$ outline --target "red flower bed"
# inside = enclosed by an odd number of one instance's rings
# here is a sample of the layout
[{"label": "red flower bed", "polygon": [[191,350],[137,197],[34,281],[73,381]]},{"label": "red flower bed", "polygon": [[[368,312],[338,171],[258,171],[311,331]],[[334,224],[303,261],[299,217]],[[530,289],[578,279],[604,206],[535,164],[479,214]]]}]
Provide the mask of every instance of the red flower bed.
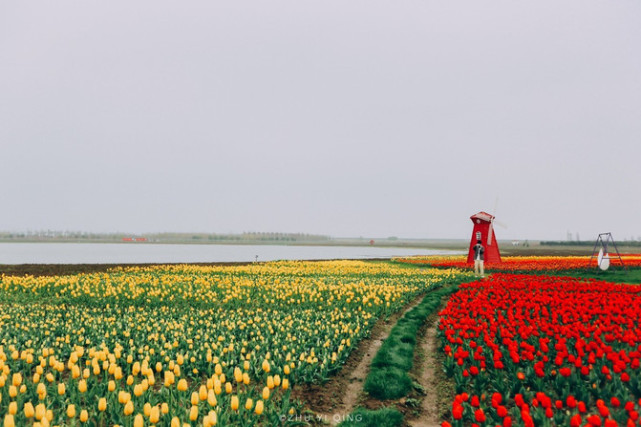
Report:
[{"label": "red flower bed", "polygon": [[641,399],[641,286],[621,285],[601,281],[528,275],[496,274],[483,281],[462,284],[440,315],[439,332],[446,357],[444,364],[445,372],[455,380],[457,394],[452,403],[452,424],[457,425],[640,425]]},{"label": "red flower bed", "polygon": [[[587,256],[512,256],[510,257],[503,257],[501,263],[486,263],[486,268],[493,271],[514,272],[555,271],[563,271],[587,268],[593,268],[597,266],[597,257],[592,258]],[[400,262],[414,264],[426,264],[433,267],[469,269],[471,264],[468,264],[465,256],[434,256],[432,257],[400,258],[394,260]],[[641,267],[641,255],[633,255],[627,254],[622,256],[623,263],[628,267]],[[612,266],[617,267],[621,265],[620,260],[616,257],[611,257],[610,262]]]}]

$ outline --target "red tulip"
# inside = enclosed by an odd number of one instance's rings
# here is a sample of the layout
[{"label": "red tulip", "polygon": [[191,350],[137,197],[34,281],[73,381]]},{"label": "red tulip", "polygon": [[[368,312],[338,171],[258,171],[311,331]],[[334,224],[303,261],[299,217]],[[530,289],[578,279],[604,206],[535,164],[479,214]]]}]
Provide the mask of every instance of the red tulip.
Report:
[{"label": "red tulip", "polygon": [[570,420],[570,426],[573,427],[580,427],[582,423],[582,419],[580,415],[579,414],[575,414]]},{"label": "red tulip", "polygon": [[590,425],[593,426],[601,426],[602,422],[600,417],[596,415],[590,415],[587,420]]},{"label": "red tulip", "polygon": [[462,417],[464,409],[462,405],[457,405],[453,407],[452,411],[452,415],[454,419],[458,420],[462,419]]}]

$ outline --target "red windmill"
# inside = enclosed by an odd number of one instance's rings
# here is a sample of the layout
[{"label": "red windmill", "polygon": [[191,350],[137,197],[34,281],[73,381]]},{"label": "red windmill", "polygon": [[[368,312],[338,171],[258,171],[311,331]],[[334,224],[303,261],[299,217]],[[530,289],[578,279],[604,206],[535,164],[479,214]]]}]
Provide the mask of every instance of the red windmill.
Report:
[{"label": "red windmill", "polygon": [[495,217],[485,212],[480,212],[470,217],[474,225],[473,231],[469,248],[467,262],[469,263],[473,263],[474,252],[472,247],[476,244],[477,240],[480,240],[485,248],[484,257],[486,263],[501,263],[501,258],[500,253],[494,232],[493,225],[494,219]]}]

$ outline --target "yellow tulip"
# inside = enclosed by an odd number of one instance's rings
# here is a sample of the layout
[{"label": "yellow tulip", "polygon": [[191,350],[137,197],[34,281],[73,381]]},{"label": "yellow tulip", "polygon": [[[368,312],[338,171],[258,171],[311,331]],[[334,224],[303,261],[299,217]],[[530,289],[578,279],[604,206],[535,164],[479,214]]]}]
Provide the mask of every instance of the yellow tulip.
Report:
[{"label": "yellow tulip", "polygon": [[15,427],[15,423],[13,414],[6,414],[4,418],[3,425],[3,427]]},{"label": "yellow tulip", "polygon": [[264,387],[262,391],[262,396],[263,400],[268,400],[270,395],[270,389],[268,387]]},{"label": "yellow tulip", "polygon": [[270,366],[269,362],[265,359],[262,364],[262,368],[264,372],[269,373],[270,371]]},{"label": "yellow tulip", "polygon": [[192,406],[190,409],[189,415],[189,419],[192,421],[196,421],[198,418],[198,407],[196,406]]},{"label": "yellow tulip", "polygon": [[180,421],[178,417],[173,417],[171,421],[171,423],[170,427],[180,427]]},{"label": "yellow tulip", "polygon": [[144,427],[144,422],[143,415],[141,414],[137,414],[134,419],[133,427]]},{"label": "yellow tulip", "polygon": [[134,387],[133,392],[134,396],[138,397],[142,395],[143,393],[143,389],[141,384],[136,384]]},{"label": "yellow tulip", "polygon": [[181,379],[178,381],[177,388],[180,391],[186,391],[188,388],[188,384],[186,380],[187,379]]},{"label": "yellow tulip", "polygon": [[234,370],[234,377],[237,383],[241,383],[243,378],[242,372],[240,368],[238,367],[237,366]]},{"label": "yellow tulip", "polygon": [[119,403],[124,404],[126,404],[131,398],[130,394],[122,390],[118,392],[118,399]]},{"label": "yellow tulip", "polygon": [[12,377],[12,385],[16,387],[20,386],[22,382],[22,377],[21,373],[14,373]]},{"label": "yellow tulip", "polygon": [[160,419],[160,408],[157,406],[153,406],[149,415],[149,421],[152,423],[158,423]]},{"label": "yellow tulip", "polygon": [[255,412],[257,415],[261,415],[263,413],[264,409],[264,403],[262,400],[258,400],[256,403]]},{"label": "yellow tulip", "polygon": [[164,386],[167,387],[171,386],[175,381],[175,377],[172,371],[165,371],[164,374]]},{"label": "yellow tulip", "polygon": [[134,412],[134,408],[133,401],[129,400],[125,405],[123,411],[124,415],[130,415]]},{"label": "yellow tulip", "polygon": [[214,390],[209,390],[207,396],[207,400],[208,404],[212,407],[215,407],[217,404],[216,394]]},{"label": "yellow tulip", "polygon": [[75,404],[71,404],[69,405],[68,406],[66,412],[68,418],[74,418],[76,414]]},{"label": "yellow tulip", "polygon": [[107,406],[107,402],[106,398],[102,397],[104,398],[100,398],[98,402],[98,409],[100,412],[104,412],[106,410]]},{"label": "yellow tulip", "polygon": [[253,400],[250,398],[249,397],[246,401],[245,405],[245,409],[247,410],[251,410],[253,406]]},{"label": "yellow tulip", "polygon": [[9,403],[8,409],[8,413],[12,415],[15,415],[17,412],[17,402],[13,401]]},{"label": "yellow tulip", "polygon": [[146,402],[143,407],[143,413],[145,417],[150,417],[151,412],[152,408],[151,404],[148,402]]},{"label": "yellow tulip", "polygon": [[81,409],[80,415],[79,417],[80,421],[84,423],[88,421],[88,414],[87,410],[83,409],[82,411]]},{"label": "yellow tulip", "polygon": [[78,382],[78,389],[80,393],[85,393],[87,390],[87,384],[85,379],[83,379]]},{"label": "yellow tulip", "polygon": [[239,400],[238,396],[235,395],[231,397],[231,409],[235,411],[237,411],[239,407]]},{"label": "yellow tulip", "polygon": [[199,400],[203,401],[207,399],[208,393],[207,387],[205,385],[201,385],[199,388],[199,390],[198,394]]},{"label": "yellow tulip", "polygon": [[216,425],[217,423],[217,415],[215,411],[210,411],[207,416],[203,419],[203,427],[212,427]]},{"label": "yellow tulip", "polygon": [[[35,419],[39,421],[47,418],[47,412],[46,408],[44,404],[41,403],[35,406]],[[53,414],[51,414],[52,419],[53,418]]]},{"label": "yellow tulip", "polygon": [[24,414],[26,418],[30,418],[34,417],[35,413],[35,410],[32,403],[30,402],[26,402],[23,407]]},{"label": "yellow tulip", "polygon": [[194,406],[198,405],[199,401],[199,394],[196,392],[192,392],[190,402],[191,403],[193,407]]}]

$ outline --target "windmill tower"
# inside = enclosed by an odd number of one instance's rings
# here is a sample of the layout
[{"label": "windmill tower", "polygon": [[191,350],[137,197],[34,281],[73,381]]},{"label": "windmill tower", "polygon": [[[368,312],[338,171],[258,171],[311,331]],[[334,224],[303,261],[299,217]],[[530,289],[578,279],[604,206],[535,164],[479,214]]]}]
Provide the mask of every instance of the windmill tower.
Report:
[{"label": "windmill tower", "polygon": [[496,238],[493,225],[495,217],[485,212],[480,212],[470,217],[474,225],[473,231],[468,252],[467,262],[472,264],[474,255],[473,247],[476,243],[480,239],[485,248],[484,257],[486,263],[501,263],[501,257]]}]

